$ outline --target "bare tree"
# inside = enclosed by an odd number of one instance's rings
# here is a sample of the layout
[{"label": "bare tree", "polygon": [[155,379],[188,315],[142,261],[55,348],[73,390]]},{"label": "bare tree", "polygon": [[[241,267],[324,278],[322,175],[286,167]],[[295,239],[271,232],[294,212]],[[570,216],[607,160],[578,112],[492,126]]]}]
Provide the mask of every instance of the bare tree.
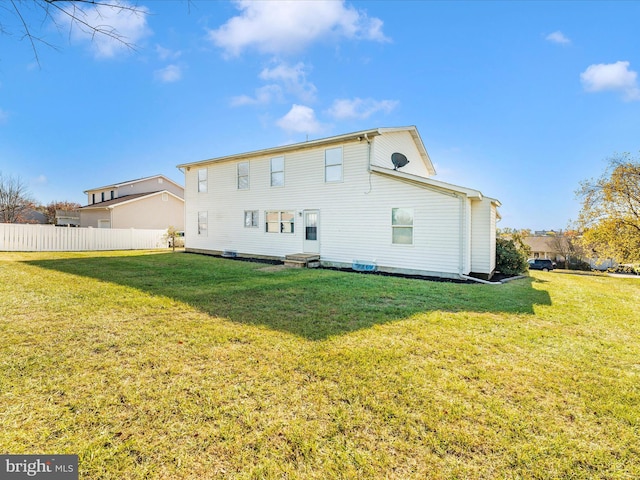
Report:
[{"label": "bare tree", "polygon": [[565,264],[565,268],[570,268],[570,265],[582,260],[584,255],[583,249],[580,243],[580,239],[578,233],[574,231],[565,231],[559,233],[552,238],[550,245],[554,250],[554,251],[564,258]]},{"label": "bare tree", "polygon": [[29,193],[26,185],[20,178],[3,175],[0,171],[0,223],[23,223],[28,222],[28,214],[34,207],[34,202]]},{"label": "bare tree", "polygon": [[135,49],[135,45],[130,40],[107,21],[101,12],[108,11],[112,14],[146,15],[148,10],[123,0],[2,0],[0,4],[0,34],[19,36],[20,40],[25,39],[29,41],[37,62],[39,63],[38,44],[56,48],[53,44],[48,41],[42,32],[46,25],[53,24],[61,31],[67,29],[70,36],[74,29],[78,29],[92,38],[105,37],[120,43],[131,49]]}]

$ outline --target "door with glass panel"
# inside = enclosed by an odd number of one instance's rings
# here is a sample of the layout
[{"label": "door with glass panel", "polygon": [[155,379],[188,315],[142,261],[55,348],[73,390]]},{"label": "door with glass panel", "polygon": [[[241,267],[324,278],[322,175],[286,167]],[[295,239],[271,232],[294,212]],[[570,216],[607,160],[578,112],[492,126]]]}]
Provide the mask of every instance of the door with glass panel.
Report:
[{"label": "door with glass panel", "polygon": [[319,210],[305,210],[303,214],[304,224],[304,243],[303,245],[304,253],[320,253],[319,240]]}]

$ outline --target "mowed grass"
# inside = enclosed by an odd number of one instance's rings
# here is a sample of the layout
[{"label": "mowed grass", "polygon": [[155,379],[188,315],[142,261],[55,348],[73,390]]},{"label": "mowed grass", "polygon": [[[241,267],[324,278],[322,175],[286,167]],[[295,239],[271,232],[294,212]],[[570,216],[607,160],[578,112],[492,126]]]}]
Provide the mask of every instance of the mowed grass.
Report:
[{"label": "mowed grass", "polygon": [[322,270],[265,270],[265,265],[182,253],[108,252],[104,253],[0,253],[0,452],[18,454],[79,454],[80,479],[288,479],[413,478],[472,479],[515,478],[640,479],[640,280],[534,272],[531,277],[498,286],[446,283]]}]

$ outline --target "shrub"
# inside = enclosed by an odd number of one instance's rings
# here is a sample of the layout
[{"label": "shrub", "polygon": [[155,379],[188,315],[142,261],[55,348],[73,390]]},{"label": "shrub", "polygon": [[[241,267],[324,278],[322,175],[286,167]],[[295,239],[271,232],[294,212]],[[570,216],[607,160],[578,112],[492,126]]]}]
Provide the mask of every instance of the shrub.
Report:
[{"label": "shrub", "polygon": [[519,249],[518,248],[513,240],[501,238],[496,238],[496,270],[504,274],[511,275],[515,275],[524,273],[528,270],[528,266],[526,253]]}]

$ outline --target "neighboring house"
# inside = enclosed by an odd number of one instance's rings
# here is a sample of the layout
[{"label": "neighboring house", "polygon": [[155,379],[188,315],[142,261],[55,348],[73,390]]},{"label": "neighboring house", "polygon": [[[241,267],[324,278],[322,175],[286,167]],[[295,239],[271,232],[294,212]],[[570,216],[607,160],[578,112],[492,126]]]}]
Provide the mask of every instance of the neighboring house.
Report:
[{"label": "neighboring house", "polygon": [[539,236],[527,236],[522,239],[523,243],[529,246],[532,253],[531,258],[549,259],[556,261],[564,261],[565,259],[558,250],[557,245],[557,237],[553,236]]},{"label": "neighboring house", "polygon": [[80,214],[78,210],[55,210],[55,220],[54,224],[57,226],[61,226],[78,227],[80,224]]},{"label": "neighboring house", "polygon": [[80,226],[85,227],[110,228],[163,229],[173,226],[178,230],[184,230],[184,188],[167,177],[160,175],[128,181],[87,190],[88,204],[80,208]]},{"label": "neighboring house", "polygon": [[[558,242],[562,242],[561,232],[551,232],[551,234],[529,236],[523,238],[523,243],[527,245],[531,248],[531,258],[549,259],[558,263],[566,261],[565,257],[560,250]],[[593,269],[598,270],[604,270],[615,267],[617,264],[613,259],[601,259],[587,255],[575,255],[570,258],[570,264],[577,260],[585,262]]]},{"label": "neighboring house", "polygon": [[488,279],[495,269],[497,207],[501,204],[476,190],[453,185],[432,179],[435,171],[416,127],[374,129],[295,144],[179,165],[185,176],[185,244],[187,251],[204,253],[280,259],[295,253],[316,254],[323,266],[348,267],[356,265],[374,266],[378,271],[459,278],[473,273]]}]

